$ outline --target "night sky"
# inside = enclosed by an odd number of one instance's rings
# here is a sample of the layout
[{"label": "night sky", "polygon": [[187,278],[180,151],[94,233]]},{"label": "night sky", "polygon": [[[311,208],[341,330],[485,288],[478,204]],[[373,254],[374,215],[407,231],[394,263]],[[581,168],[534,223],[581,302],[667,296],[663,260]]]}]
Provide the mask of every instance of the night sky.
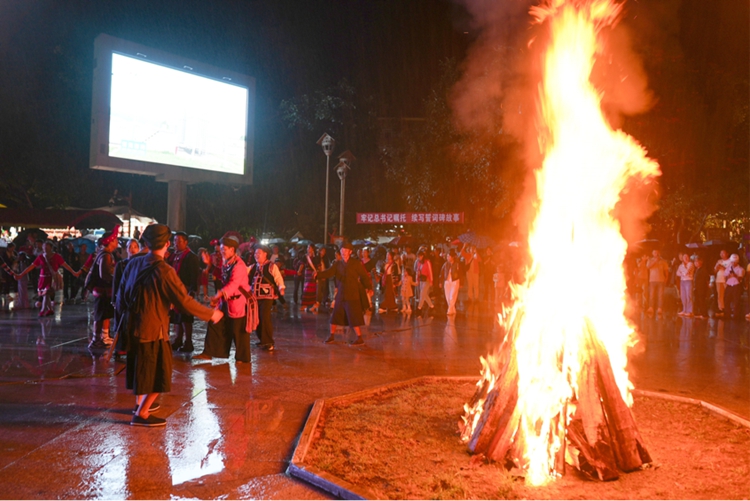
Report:
[{"label": "night sky", "polygon": [[[166,213],[166,186],[144,177],[88,171],[89,132],[94,39],[100,32],[257,78],[255,184],[286,182],[275,178],[274,151],[285,147],[284,128],[278,117],[280,101],[330,86],[346,78],[361,95],[374,97],[374,109],[379,117],[424,117],[424,100],[440,76],[441,61],[451,58],[461,62],[481,32],[464,5],[492,2],[452,2],[441,0],[276,0],[272,1],[128,0],[3,0],[0,4],[0,155],[3,173],[28,171],[39,177],[54,179],[56,188],[69,194],[64,200],[49,198],[45,186],[31,187],[29,196],[0,181],[0,203],[10,206],[61,204],[90,207],[105,205],[113,190],[134,191],[134,207],[163,219]],[[624,22],[632,29],[635,49],[641,56],[657,105],[648,113],[628,120],[625,126],[655,154],[665,170],[664,183],[699,185],[704,177],[731,176],[747,185],[748,157],[748,6],[746,0],[652,0],[641,2],[630,1]],[[84,194],[77,191],[75,180],[85,177],[89,184]],[[253,214],[253,227],[268,215]],[[311,131],[309,140],[315,141],[323,131]],[[508,0],[514,6],[531,3]]]}]

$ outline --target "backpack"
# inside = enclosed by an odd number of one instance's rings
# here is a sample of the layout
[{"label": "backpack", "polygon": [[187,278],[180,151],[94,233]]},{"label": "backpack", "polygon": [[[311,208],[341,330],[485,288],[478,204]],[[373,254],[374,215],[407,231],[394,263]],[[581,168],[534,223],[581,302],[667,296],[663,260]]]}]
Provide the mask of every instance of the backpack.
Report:
[{"label": "backpack", "polygon": [[92,292],[95,287],[102,285],[102,281],[100,275],[99,270],[104,252],[97,255],[93,263],[86,276],[83,287],[86,291]]}]

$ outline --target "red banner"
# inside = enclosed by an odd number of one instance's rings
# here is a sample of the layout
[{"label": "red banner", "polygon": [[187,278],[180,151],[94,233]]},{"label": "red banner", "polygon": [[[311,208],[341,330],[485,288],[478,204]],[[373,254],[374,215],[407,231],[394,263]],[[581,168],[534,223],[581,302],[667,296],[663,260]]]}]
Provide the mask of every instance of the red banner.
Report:
[{"label": "red banner", "polygon": [[357,224],[443,224],[464,223],[464,213],[423,212],[421,213],[357,213]]}]

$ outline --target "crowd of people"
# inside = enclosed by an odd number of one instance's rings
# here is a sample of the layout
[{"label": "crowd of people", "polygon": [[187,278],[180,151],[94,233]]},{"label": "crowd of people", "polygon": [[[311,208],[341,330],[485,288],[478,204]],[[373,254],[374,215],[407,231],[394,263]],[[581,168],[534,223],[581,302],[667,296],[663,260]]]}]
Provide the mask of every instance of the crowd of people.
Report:
[{"label": "crowd of people", "polygon": [[[173,353],[194,353],[193,327],[196,317],[208,323],[202,352],[191,356],[195,361],[229,357],[234,344],[236,363],[251,362],[251,335],[254,331],[258,348],[267,352],[275,351],[272,311],[293,306],[309,313],[330,313],[330,334],[324,343],[335,343],[338,330],[351,328],[356,335],[355,346],[366,344],[361,330],[366,316],[372,314],[433,315],[438,308],[449,317],[457,315],[459,291],[464,289],[467,305],[481,302],[498,307],[509,300],[509,282],[520,282],[521,267],[511,254],[496,257],[491,247],[481,249],[469,244],[421,246],[414,251],[409,244],[400,248],[339,246],[291,246],[285,250],[243,240],[235,231],[194,252],[184,231],[173,233],[166,225],[150,225],[139,238],[120,242],[117,228],[99,237],[94,254],[81,253],[62,241],[60,254],[54,241],[30,241],[20,250],[11,244],[0,253],[2,305],[7,307],[11,291],[16,293],[15,308],[28,307],[29,276],[36,284],[39,316],[52,315],[56,291],[62,290],[65,302],[75,301],[79,290],[93,297],[93,328],[89,337],[91,350],[106,350],[127,356],[126,385],[137,395],[131,425],[153,427],[165,425],[165,420],[152,415],[158,408],[157,395],[170,390]],[[750,283],[750,265],[740,263],[740,256],[723,251],[712,268],[701,255],[682,253],[670,264],[656,250],[639,256],[629,269],[630,286],[638,306],[648,315],[664,315],[665,290],[673,283],[681,303],[680,316],[706,319],[710,309],[716,317],[740,318],[745,314],[740,296]],[[286,277],[293,283],[289,305],[286,301]]]},{"label": "crowd of people", "polygon": [[675,294],[679,301],[678,316],[701,319],[708,319],[711,310],[715,318],[744,319],[750,320],[750,313],[743,311],[742,293],[750,287],[750,264],[742,262],[739,254],[729,254],[726,250],[722,249],[718,260],[712,265],[708,263],[703,255],[697,253],[679,252],[671,263],[662,257],[660,250],[654,250],[650,253],[645,253],[638,257],[630,277],[636,303],[648,315],[664,315],[665,290],[672,284],[675,288]]}]

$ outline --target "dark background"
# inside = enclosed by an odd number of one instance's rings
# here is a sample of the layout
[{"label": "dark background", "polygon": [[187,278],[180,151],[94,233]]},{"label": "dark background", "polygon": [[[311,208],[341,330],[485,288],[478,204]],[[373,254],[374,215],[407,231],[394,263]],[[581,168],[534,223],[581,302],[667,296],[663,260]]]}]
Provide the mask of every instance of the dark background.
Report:
[{"label": "dark background", "polygon": [[[418,230],[454,234],[469,228],[499,236],[513,232],[512,205],[520,189],[517,178],[503,175],[522,162],[513,146],[475,151],[470,160],[452,155],[466,138],[453,124],[449,98],[470,47],[482,35],[463,5],[441,0],[385,0],[163,1],[3,0],[0,8],[0,202],[10,207],[94,207],[106,205],[115,189],[132,196],[133,209],[165,221],[167,186],[147,177],[88,170],[94,37],[103,33],[255,77],[257,86],[254,186],[238,187],[200,184],[189,187],[188,231],[212,237],[234,228],[250,233],[275,232],[286,238],[298,230],[319,241],[322,234],[326,159],[315,141],[326,131],[338,140],[336,154],[350,148],[358,159],[347,181],[347,234],[360,237],[374,228],[354,225],[355,211],[459,210],[467,213],[467,226]],[[656,0],[628,3],[624,20],[633,34],[633,48],[642,59],[656,103],[648,113],[626,119],[622,127],[643,143],[662,166],[662,206],[652,219],[654,231],[669,239],[726,224],[748,224],[748,108],[749,14],[746,0]],[[338,222],[338,179],[332,174],[330,227]],[[527,30],[525,20],[516,29]]]}]

